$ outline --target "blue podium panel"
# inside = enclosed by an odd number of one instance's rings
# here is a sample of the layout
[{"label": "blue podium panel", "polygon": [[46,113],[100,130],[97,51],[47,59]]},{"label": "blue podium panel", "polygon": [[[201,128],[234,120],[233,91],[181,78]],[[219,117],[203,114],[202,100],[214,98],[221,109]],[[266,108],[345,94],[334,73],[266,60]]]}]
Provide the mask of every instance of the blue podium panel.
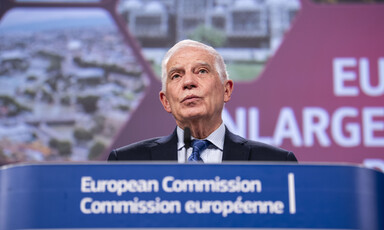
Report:
[{"label": "blue podium panel", "polygon": [[374,170],[353,166],[322,165],[218,164],[207,165],[197,164],[180,164],[108,163],[106,164],[64,164],[16,165],[3,167],[0,171],[0,229],[103,229],[156,228],[191,229],[208,228],[223,229],[236,228],[259,229],[355,229],[384,230],[384,174]]}]

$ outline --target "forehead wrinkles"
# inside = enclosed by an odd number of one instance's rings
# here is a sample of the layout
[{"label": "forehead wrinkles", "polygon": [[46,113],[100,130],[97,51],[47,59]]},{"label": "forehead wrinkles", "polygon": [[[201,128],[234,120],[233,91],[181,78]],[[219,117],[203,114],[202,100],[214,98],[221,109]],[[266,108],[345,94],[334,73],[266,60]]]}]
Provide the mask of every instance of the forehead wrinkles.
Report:
[{"label": "forehead wrinkles", "polygon": [[186,69],[190,68],[191,71],[193,71],[197,68],[203,67],[208,69],[210,72],[213,68],[214,70],[214,65],[212,65],[209,63],[205,61],[197,61],[194,63],[190,63],[190,66],[185,67],[181,65],[177,65],[170,67],[168,71],[167,72],[167,76],[169,76],[173,74],[174,73],[182,73],[186,72]]},{"label": "forehead wrinkles", "polygon": [[186,62],[190,62],[187,60],[193,60],[193,59],[197,60],[201,60],[211,62],[213,61],[215,57],[213,54],[206,50],[202,48],[198,47],[193,47],[187,46],[189,47],[184,47],[179,49],[169,58],[168,63],[173,62],[177,62],[180,60],[185,60]]},{"label": "forehead wrinkles", "polygon": [[166,66],[167,70],[167,75],[172,72],[185,70],[188,68],[194,68],[200,66],[209,67],[207,68],[213,69],[215,65],[215,57],[207,51],[193,47],[187,47],[183,49],[181,49],[171,56]]},{"label": "forehead wrinkles", "polygon": [[170,67],[168,71],[169,72],[180,70],[184,70],[186,68],[190,68],[188,67],[194,68],[203,66],[202,67],[212,68],[212,65],[209,63],[205,61],[195,61],[197,62],[189,63],[187,64],[190,66],[183,66],[182,64],[178,64],[171,66]]}]

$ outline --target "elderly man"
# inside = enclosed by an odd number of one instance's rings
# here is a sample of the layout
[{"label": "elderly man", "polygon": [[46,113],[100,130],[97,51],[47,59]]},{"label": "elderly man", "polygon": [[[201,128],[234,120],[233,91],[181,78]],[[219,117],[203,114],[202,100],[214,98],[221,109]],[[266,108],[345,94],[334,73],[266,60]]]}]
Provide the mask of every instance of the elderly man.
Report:
[{"label": "elderly man", "polygon": [[[229,80],[224,61],[217,51],[210,46],[191,40],[185,40],[178,43],[167,52],[162,62],[162,89],[159,94],[160,100],[165,110],[174,116],[177,126],[174,132],[169,136],[146,140],[114,150],[110,153],[108,160],[162,160],[183,162],[194,161],[208,163],[219,163],[223,161],[297,161],[293,153],[288,151],[258,142],[247,140],[230,132],[224,125],[221,115],[225,103],[230,100],[233,89],[233,81]],[[191,137],[192,148],[189,148],[189,141]]]}]

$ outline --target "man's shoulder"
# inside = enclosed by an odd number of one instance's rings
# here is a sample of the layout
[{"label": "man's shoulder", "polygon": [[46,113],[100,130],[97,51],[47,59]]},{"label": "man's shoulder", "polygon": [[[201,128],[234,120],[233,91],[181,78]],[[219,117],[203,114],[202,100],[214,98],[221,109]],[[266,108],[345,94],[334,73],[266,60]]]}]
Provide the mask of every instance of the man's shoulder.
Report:
[{"label": "man's shoulder", "polygon": [[287,150],[282,148],[267,144],[261,142],[248,140],[246,143],[246,145],[250,146],[251,150],[251,158],[258,159],[256,160],[275,161],[298,161],[293,153],[293,152]]},{"label": "man's shoulder", "polygon": [[289,151],[279,147],[268,144],[262,142],[250,140],[246,139],[246,143],[245,141],[244,145],[248,146],[253,149],[258,150],[266,150],[270,151],[286,153],[289,152]]},{"label": "man's shoulder", "polygon": [[289,151],[285,149],[257,141],[248,140],[245,144],[249,146],[251,149],[251,159],[269,161],[294,161],[296,162],[297,160],[293,152]]},{"label": "man's shoulder", "polygon": [[229,132],[229,135],[232,140],[237,143],[242,145],[246,148],[249,149],[249,154],[250,152],[249,159],[251,161],[297,161],[296,157],[295,156],[292,152],[279,147],[274,146],[272,145],[257,141],[246,139],[242,137],[235,134]]},{"label": "man's shoulder", "polygon": [[157,138],[153,138],[141,141],[117,148],[112,150],[110,154],[109,153],[108,161],[119,160],[148,160],[150,157],[150,148],[153,147],[160,138],[161,137],[155,137]]},{"label": "man's shoulder", "polygon": [[156,145],[157,145],[159,139],[164,138],[162,137],[154,137],[156,138],[152,138],[136,142],[122,147],[120,147],[114,150],[114,151],[121,152],[131,151],[138,150],[142,150],[148,148],[150,148]]},{"label": "man's shoulder", "polygon": [[144,140],[137,142],[112,150],[108,157],[108,161],[121,160],[135,160],[139,161],[144,160],[152,160],[152,154],[155,148],[162,145],[166,145],[171,142],[175,142],[175,133],[168,136],[157,137]]}]

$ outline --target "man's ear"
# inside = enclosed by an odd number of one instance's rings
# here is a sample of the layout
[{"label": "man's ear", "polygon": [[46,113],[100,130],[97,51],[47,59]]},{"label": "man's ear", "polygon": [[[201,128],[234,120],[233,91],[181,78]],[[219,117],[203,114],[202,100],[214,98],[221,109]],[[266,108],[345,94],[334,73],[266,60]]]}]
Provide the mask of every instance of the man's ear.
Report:
[{"label": "man's ear", "polygon": [[164,92],[162,91],[160,91],[159,96],[161,102],[166,112],[167,111],[169,113],[171,113],[171,107],[169,102]]},{"label": "man's ear", "polygon": [[228,102],[231,98],[231,96],[233,89],[234,84],[232,80],[226,80],[224,84],[224,102]]}]

